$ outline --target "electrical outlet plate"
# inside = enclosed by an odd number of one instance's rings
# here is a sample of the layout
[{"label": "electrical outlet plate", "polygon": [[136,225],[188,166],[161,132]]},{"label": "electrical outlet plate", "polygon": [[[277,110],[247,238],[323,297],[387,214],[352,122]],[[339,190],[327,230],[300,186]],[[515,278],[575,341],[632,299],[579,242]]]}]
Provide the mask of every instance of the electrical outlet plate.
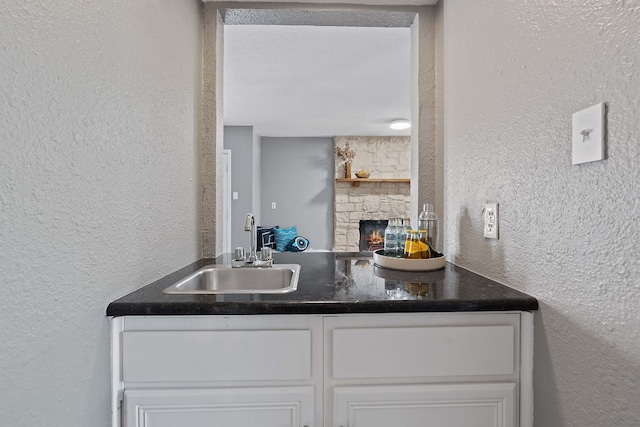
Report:
[{"label": "electrical outlet plate", "polygon": [[487,238],[498,239],[498,229],[499,221],[498,203],[486,203],[484,209],[484,237]]},{"label": "electrical outlet plate", "polygon": [[572,164],[574,165],[601,160],[605,159],[605,105],[601,103],[575,113],[572,116]]}]

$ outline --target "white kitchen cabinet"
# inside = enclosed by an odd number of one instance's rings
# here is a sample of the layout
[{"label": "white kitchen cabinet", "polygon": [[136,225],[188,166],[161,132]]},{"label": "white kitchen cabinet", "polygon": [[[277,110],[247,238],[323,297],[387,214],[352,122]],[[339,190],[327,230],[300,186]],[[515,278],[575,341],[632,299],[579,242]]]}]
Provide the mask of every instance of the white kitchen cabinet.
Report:
[{"label": "white kitchen cabinet", "polygon": [[433,313],[429,314],[414,314],[342,316],[326,317],[324,321],[324,395],[325,419],[331,419],[334,427],[373,427],[394,425],[393,420],[402,419],[402,427],[437,427],[442,426],[505,427],[528,426],[528,405],[518,405],[520,397],[524,401],[530,397],[530,391],[521,391],[520,386],[530,385],[523,363],[522,342],[531,339],[527,331],[523,338],[521,313]]},{"label": "white kitchen cabinet", "polygon": [[531,427],[532,423],[532,314],[525,312],[468,312],[464,313],[402,313],[323,315],[188,316],[127,316],[112,318],[113,427],[223,426],[380,427],[392,425],[406,427],[498,427]]},{"label": "white kitchen cabinet", "polygon": [[113,427],[212,427],[261,426],[268,427],[322,426],[322,411],[317,410],[322,400],[322,353],[316,350],[322,348],[322,318],[317,316],[275,316],[125,316],[112,319],[112,337]]}]

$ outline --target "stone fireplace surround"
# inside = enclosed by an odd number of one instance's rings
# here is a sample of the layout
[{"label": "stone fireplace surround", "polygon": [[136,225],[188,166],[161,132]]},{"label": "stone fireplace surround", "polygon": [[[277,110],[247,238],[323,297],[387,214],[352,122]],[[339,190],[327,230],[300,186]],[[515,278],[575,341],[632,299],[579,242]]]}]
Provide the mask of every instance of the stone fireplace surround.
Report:
[{"label": "stone fireplace surround", "polygon": [[[360,220],[386,220],[390,218],[409,218],[411,210],[410,183],[376,182],[362,182],[357,188],[348,182],[335,182],[334,223],[334,251],[358,251],[360,240]],[[371,178],[410,178],[410,137],[349,137],[339,136],[334,138],[334,146],[344,146],[347,140],[351,148],[357,152],[352,164],[353,173],[364,168],[371,173]],[[335,167],[335,178],[344,178],[344,166],[340,159],[336,158]]]}]

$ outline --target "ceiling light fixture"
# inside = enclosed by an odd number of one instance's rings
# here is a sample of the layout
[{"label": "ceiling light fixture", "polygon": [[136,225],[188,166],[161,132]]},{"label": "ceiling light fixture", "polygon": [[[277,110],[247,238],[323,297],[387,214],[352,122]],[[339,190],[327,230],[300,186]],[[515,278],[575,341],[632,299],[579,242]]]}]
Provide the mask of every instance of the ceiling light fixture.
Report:
[{"label": "ceiling light fixture", "polygon": [[411,122],[410,124],[409,120],[403,119],[398,119],[400,120],[395,120],[390,123],[390,128],[396,130],[400,130],[407,129],[411,127]]}]

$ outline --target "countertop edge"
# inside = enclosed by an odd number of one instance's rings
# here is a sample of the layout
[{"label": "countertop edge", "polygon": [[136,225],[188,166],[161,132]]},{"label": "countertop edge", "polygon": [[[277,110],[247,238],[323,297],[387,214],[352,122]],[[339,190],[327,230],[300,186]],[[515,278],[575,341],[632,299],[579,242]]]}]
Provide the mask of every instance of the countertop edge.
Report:
[{"label": "countertop edge", "polygon": [[539,307],[536,299],[523,301],[506,300],[484,301],[460,300],[453,302],[430,302],[428,306],[421,302],[404,301],[392,302],[387,301],[337,302],[312,301],[302,302],[272,303],[268,305],[257,303],[232,303],[209,305],[195,305],[191,303],[176,302],[170,305],[151,303],[142,304],[136,303],[125,303],[111,302],[107,308],[106,315],[112,317],[130,316],[179,315],[251,315],[334,314],[398,313],[461,312],[514,311],[537,311]]}]

